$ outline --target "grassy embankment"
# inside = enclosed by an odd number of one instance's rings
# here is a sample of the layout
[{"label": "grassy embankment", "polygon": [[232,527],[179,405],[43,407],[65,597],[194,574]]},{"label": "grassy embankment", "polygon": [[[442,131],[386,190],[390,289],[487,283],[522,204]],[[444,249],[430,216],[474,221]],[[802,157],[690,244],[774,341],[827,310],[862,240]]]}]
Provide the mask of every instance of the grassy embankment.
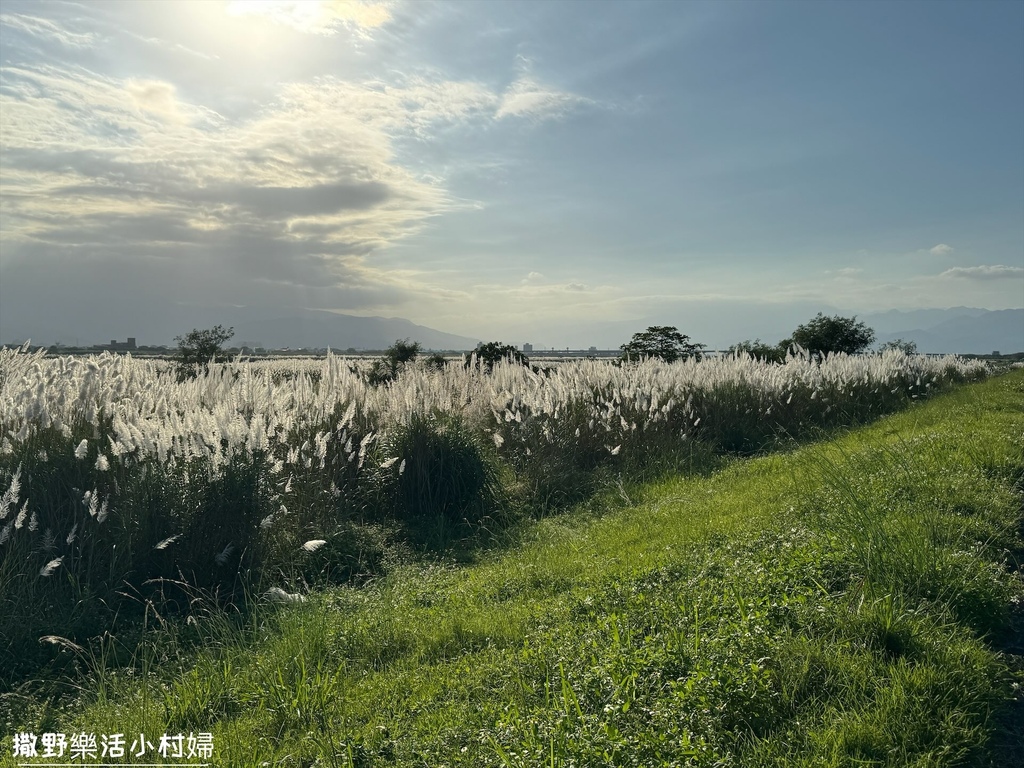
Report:
[{"label": "grassy embankment", "polygon": [[[195,625],[156,627],[146,641],[129,652],[112,639],[88,659],[91,672],[76,705],[50,709],[35,701],[24,702],[24,730],[140,734],[213,731],[216,765],[374,766],[1011,765],[1022,756],[1019,690],[1019,655],[1021,495],[1024,482],[1024,372],[1019,371],[936,398],[834,439],[786,453],[735,462],[710,477],[677,478],[632,489],[577,513],[528,526],[520,540],[468,567],[409,565],[368,586],[324,591],[297,605],[269,606],[234,624],[217,612]],[[2,760],[11,760],[7,737]]]}]

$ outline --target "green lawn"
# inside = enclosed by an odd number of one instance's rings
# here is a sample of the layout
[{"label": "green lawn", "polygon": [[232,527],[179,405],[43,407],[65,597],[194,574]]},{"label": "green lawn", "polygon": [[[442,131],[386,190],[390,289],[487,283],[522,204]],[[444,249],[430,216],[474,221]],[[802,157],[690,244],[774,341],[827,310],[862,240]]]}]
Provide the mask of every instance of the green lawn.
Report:
[{"label": "green lawn", "polygon": [[[1023,756],[1020,727],[1020,620],[1024,597],[1019,567],[1024,479],[1024,370],[948,393],[833,439],[759,458],[734,461],[709,477],[677,477],[604,495],[574,513],[529,524],[510,542],[467,565],[409,562],[372,584],[311,594],[303,604],[269,605],[242,619],[215,613],[189,624],[167,623],[150,611],[143,640],[110,638],[89,650],[66,650],[81,657],[81,678],[67,680],[73,695],[44,700],[36,683],[6,697],[7,731],[147,735],[212,731],[215,766],[897,766],[1012,765]],[[0,764],[34,761],[14,760],[8,734]]]}]

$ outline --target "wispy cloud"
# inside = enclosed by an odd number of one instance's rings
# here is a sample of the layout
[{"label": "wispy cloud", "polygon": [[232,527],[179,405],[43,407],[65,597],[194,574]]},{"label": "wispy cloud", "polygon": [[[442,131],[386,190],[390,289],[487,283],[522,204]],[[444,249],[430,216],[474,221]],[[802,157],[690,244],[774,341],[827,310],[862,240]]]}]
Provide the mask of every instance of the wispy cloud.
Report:
[{"label": "wispy cloud", "polygon": [[97,44],[98,38],[94,33],[85,33],[73,32],[50,20],[42,18],[20,14],[0,14],[0,24],[29,34],[40,39],[55,41],[72,48],[87,48]]},{"label": "wispy cloud", "polygon": [[944,256],[952,253],[954,249],[950,246],[941,242],[929,249],[929,253],[936,256]]},{"label": "wispy cloud", "polygon": [[1024,278],[1024,268],[1014,266],[998,265],[982,265],[971,267],[954,267],[941,273],[940,277],[982,280],[1003,279],[1007,278],[1014,279]]},{"label": "wispy cloud", "polygon": [[593,104],[591,100],[580,95],[558,90],[552,87],[544,85],[525,75],[512,84],[503,94],[496,114],[496,118],[514,117],[538,120],[559,118],[582,106]]}]

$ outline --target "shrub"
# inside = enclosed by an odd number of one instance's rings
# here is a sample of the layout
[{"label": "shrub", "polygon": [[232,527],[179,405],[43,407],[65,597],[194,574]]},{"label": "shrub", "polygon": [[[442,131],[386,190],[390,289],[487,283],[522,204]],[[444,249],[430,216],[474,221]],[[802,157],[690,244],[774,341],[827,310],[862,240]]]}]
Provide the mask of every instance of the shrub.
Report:
[{"label": "shrub", "polygon": [[398,340],[386,350],[383,357],[374,362],[368,375],[368,381],[371,385],[375,386],[394,381],[407,365],[416,359],[421,350],[420,342],[411,342],[407,338],[403,340]]},{"label": "shrub", "polygon": [[756,359],[762,360],[769,363],[781,363],[785,361],[786,355],[786,345],[770,345],[761,341],[759,338],[754,341],[746,340],[732,346],[727,350],[732,355],[747,354]]},{"label": "shrub", "polygon": [[414,413],[409,420],[389,433],[380,448],[383,455],[378,477],[393,512],[397,517],[416,526],[476,524],[501,516],[504,510],[504,502],[499,475],[494,462],[456,416],[436,413],[429,414]]}]

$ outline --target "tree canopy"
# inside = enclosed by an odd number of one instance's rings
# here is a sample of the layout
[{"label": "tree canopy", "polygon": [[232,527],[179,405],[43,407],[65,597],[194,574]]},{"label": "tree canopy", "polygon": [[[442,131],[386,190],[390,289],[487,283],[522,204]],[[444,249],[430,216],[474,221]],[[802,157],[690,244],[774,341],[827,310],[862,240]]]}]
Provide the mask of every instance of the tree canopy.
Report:
[{"label": "tree canopy", "polygon": [[670,363],[692,357],[700,360],[702,356],[701,352],[707,345],[691,342],[690,337],[679,332],[676,327],[666,326],[651,326],[645,331],[634,334],[631,341],[621,346],[623,360],[627,361],[655,357]]},{"label": "tree canopy", "polygon": [[754,341],[746,340],[732,346],[728,350],[730,354],[745,353],[755,358],[761,359],[767,362],[776,363],[784,362],[786,357],[786,345],[771,345],[758,339]]},{"label": "tree canopy", "polygon": [[375,386],[393,381],[408,364],[416,359],[421,351],[421,345],[417,342],[412,342],[407,338],[402,340],[398,340],[386,350],[384,356],[374,362],[368,375],[369,383]]},{"label": "tree canopy", "polygon": [[840,353],[854,354],[865,351],[875,339],[875,332],[862,322],[857,322],[856,317],[846,318],[839,316],[824,316],[820,311],[816,317],[796,329],[790,338],[779,343],[784,349],[794,342],[816,356],[822,356],[829,353]]},{"label": "tree canopy", "polygon": [[917,354],[917,346],[915,342],[899,338],[887,342],[881,345],[878,351],[883,352],[890,350],[898,350],[907,355],[913,355]]},{"label": "tree canopy", "polygon": [[471,353],[467,353],[464,357],[466,368],[472,364],[472,357],[474,353],[477,359],[488,372],[498,361],[506,360],[526,366],[530,365],[527,356],[513,346],[499,342],[489,342],[480,345]]},{"label": "tree canopy", "polygon": [[233,326],[226,329],[219,324],[210,329],[194,329],[184,337],[178,336],[174,339],[178,344],[178,348],[174,358],[179,379],[183,379],[196,376],[197,366],[201,366],[205,371],[211,361],[222,362],[226,359],[222,349],[223,344],[234,336]]}]

